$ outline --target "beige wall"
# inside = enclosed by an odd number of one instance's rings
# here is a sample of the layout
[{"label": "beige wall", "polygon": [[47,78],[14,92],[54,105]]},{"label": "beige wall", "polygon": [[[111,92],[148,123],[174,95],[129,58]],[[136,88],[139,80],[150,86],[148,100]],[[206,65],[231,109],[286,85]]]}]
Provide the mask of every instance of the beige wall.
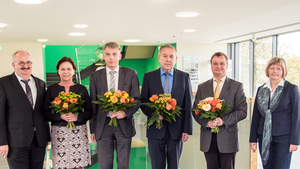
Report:
[{"label": "beige wall", "polygon": [[43,80],[44,78],[44,68],[43,61],[42,44],[40,43],[0,43],[2,50],[0,50],[0,66],[1,70],[0,73],[0,77],[10,74],[14,71],[13,67],[12,66],[12,55],[15,51],[19,50],[23,50],[27,51],[31,55],[31,59],[33,63],[33,69],[32,74],[37,77]]}]

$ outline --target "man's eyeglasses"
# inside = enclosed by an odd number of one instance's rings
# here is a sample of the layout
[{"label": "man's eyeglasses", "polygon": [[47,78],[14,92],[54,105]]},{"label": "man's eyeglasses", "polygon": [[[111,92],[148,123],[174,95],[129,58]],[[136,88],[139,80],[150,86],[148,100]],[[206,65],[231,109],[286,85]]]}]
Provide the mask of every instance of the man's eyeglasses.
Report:
[{"label": "man's eyeglasses", "polygon": [[23,67],[23,65],[24,67],[26,63],[29,67],[30,66],[34,63],[30,61],[24,62],[20,61],[22,62],[16,63]]}]

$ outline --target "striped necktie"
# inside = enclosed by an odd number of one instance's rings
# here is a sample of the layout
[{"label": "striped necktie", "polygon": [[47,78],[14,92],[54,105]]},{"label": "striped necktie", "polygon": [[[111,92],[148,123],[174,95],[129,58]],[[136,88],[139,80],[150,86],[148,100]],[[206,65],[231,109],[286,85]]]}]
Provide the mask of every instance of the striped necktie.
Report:
[{"label": "striped necktie", "polygon": [[115,92],[116,90],[116,84],[114,74],[117,72],[113,70],[114,71],[111,71],[109,72],[110,76],[110,82],[109,91],[111,91]]},{"label": "striped necktie", "polygon": [[214,92],[214,99],[218,99],[220,94],[220,84],[221,80],[215,80],[217,83],[217,85]]},{"label": "striped necktie", "polygon": [[29,85],[28,86],[28,82],[31,80],[29,79],[27,80],[21,80],[24,84],[25,82],[26,88],[26,94],[29,101],[32,106],[33,106],[33,99],[31,89]]}]

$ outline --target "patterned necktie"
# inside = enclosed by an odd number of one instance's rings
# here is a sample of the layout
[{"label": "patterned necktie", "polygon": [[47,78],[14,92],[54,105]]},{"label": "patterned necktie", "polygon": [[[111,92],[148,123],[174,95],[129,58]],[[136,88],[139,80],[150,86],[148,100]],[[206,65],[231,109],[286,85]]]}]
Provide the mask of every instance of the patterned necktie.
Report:
[{"label": "patterned necktie", "polygon": [[163,73],[165,74],[164,87],[164,93],[169,94],[169,73]]},{"label": "patterned necktie", "polygon": [[221,80],[215,80],[217,83],[217,85],[215,89],[214,95],[214,99],[218,99],[220,94],[220,84]]},{"label": "patterned necktie", "polygon": [[116,88],[116,84],[115,80],[114,75],[116,72],[117,71],[110,71],[109,73],[111,77],[110,78],[110,82],[109,91],[114,91],[112,92],[116,91],[115,88],[116,90],[115,86]]},{"label": "patterned necktie", "polygon": [[28,86],[28,81],[30,81],[30,79],[26,80],[21,80],[24,84],[25,82],[26,88],[26,94],[29,101],[32,106],[33,106],[33,99],[31,89],[29,85]]}]

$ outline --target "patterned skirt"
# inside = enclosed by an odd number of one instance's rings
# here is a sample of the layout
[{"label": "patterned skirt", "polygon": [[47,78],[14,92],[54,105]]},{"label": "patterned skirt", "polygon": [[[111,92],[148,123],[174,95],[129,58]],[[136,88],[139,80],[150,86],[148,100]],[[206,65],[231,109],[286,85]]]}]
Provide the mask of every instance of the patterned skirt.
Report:
[{"label": "patterned skirt", "polygon": [[53,168],[56,169],[62,169],[73,168],[84,167],[90,165],[91,163],[89,147],[89,143],[87,133],[87,126],[85,125],[79,125],[81,126],[76,126],[76,129],[69,129],[65,126],[51,126],[51,134],[52,154],[52,158]]}]

